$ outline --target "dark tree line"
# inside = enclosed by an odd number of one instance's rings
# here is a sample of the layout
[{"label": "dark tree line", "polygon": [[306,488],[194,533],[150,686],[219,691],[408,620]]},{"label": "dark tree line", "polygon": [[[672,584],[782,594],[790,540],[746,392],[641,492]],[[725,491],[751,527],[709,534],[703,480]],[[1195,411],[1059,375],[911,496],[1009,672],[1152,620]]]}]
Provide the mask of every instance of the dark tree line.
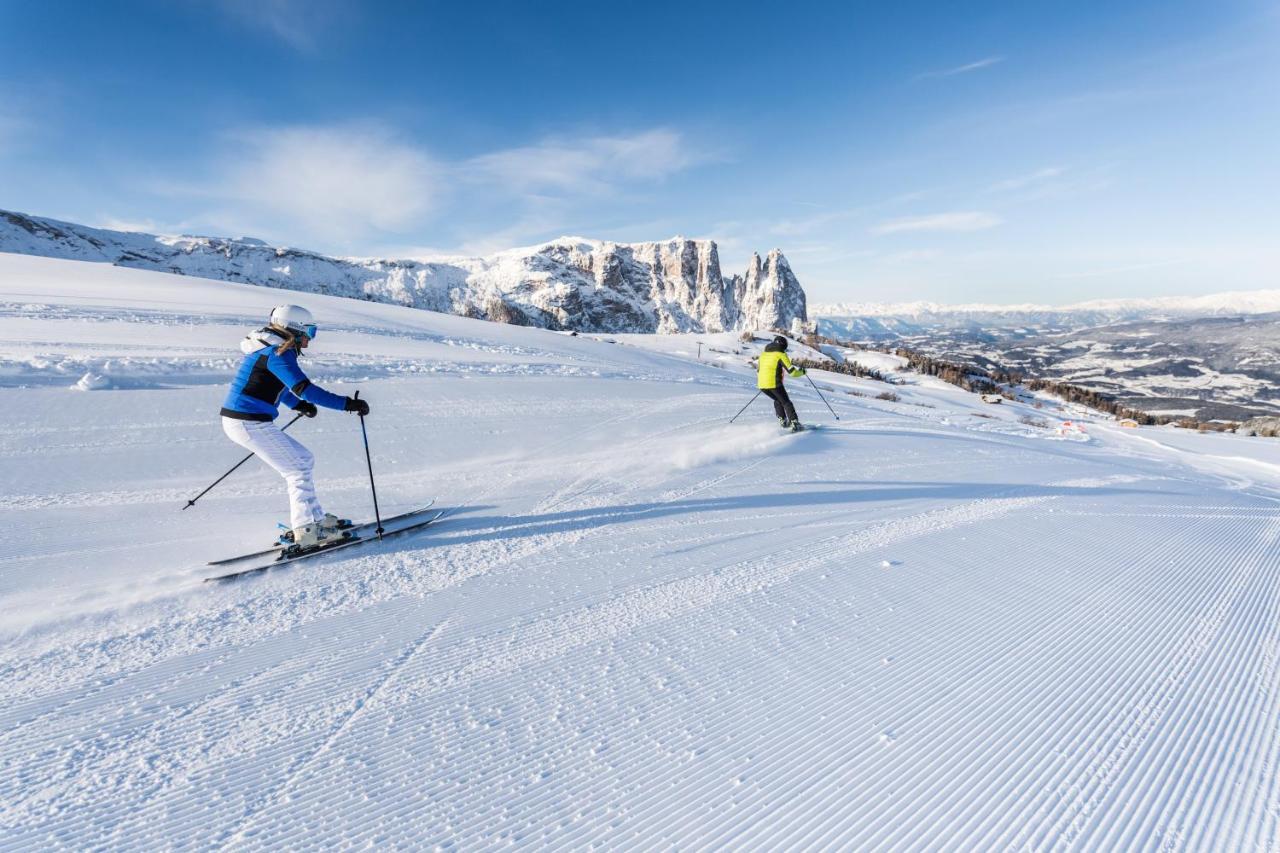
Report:
[{"label": "dark tree line", "polygon": [[903,348],[898,348],[892,352],[907,361],[909,367],[919,373],[936,377],[956,386],[975,393],[999,394],[1012,400],[1015,396],[1004,386],[1015,386],[1021,383],[1022,379],[1021,375],[1004,370],[992,371],[970,364],[960,364],[930,357],[914,351]]},{"label": "dark tree line", "polygon": [[991,370],[968,364],[958,364],[933,358],[899,347],[894,353],[906,359],[911,367],[919,372],[938,377],[954,385],[980,393],[998,393],[1008,399],[1017,399],[1012,389],[1018,386],[1034,391],[1047,392],[1069,403],[1079,404],[1114,416],[1119,419],[1131,419],[1141,425],[1160,425],[1174,423],[1180,427],[1191,429],[1220,431],[1233,429],[1235,425],[1201,421],[1191,418],[1168,415],[1155,415],[1125,404],[1109,394],[1066,382],[1039,378],[1027,378],[1021,374],[1003,369]]},{"label": "dark tree line", "polygon": [[1033,391],[1044,391],[1054,395],[1067,402],[1079,404],[1114,415],[1118,418],[1129,418],[1142,425],[1154,425],[1168,423],[1176,419],[1168,416],[1156,416],[1141,410],[1124,405],[1109,395],[1068,383],[1044,379],[1030,379],[1023,382],[1023,386]]},{"label": "dark tree line", "polygon": [[1021,386],[1031,391],[1045,391],[1069,403],[1075,403],[1121,418],[1129,418],[1142,425],[1154,425],[1172,422],[1176,418],[1156,416],[1124,404],[1107,394],[1062,381],[1026,377],[1017,372],[1001,369],[986,369],[970,364],[959,364],[929,357],[900,347],[894,354],[906,359],[911,367],[919,372],[936,377],[970,391],[999,394],[1008,399],[1017,399],[1012,389]]},{"label": "dark tree line", "polygon": [[820,369],[825,371],[883,382],[889,381],[880,371],[866,367],[856,362],[846,362],[842,363],[830,362],[820,362],[808,359],[797,359],[792,360],[793,365],[806,369]]}]

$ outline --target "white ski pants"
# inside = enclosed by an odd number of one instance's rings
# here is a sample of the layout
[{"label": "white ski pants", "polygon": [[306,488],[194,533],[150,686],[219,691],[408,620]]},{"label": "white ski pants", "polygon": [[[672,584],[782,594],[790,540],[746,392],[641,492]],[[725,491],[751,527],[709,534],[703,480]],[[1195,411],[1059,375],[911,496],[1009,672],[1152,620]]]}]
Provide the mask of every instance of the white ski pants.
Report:
[{"label": "white ski pants", "polygon": [[315,459],[307,448],[284,432],[273,422],[249,421],[222,417],[223,431],[232,441],[257,455],[260,459],[283,476],[287,483],[291,514],[291,527],[297,528],[325,518],[315,491],[312,473]]}]

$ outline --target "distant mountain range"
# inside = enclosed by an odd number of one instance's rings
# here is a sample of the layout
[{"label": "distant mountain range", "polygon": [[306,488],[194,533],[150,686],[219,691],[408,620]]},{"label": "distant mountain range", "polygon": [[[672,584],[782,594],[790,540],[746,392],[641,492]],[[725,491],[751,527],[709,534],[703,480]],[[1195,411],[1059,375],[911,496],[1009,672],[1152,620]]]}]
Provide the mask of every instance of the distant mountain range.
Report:
[{"label": "distant mountain range", "polygon": [[893,305],[854,303],[814,307],[819,331],[831,337],[880,346],[901,347],[946,360],[1017,371],[1029,376],[1062,381],[1105,393],[1146,412],[1204,420],[1238,420],[1280,413],[1280,289],[1183,298],[1103,300],[1058,307],[1035,305],[944,305],[922,302]]},{"label": "distant mountain range", "polygon": [[707,332],[790,327],[807,319],[805,294],[780,249],[761,257],[755,253],[743,275],[723,276],[714,241],[685,239],[629,244],[570,237],[481,257],[447,257],[419,260],[336,258],[294,248],[274,247],[258,239],[156,235],[108,230],[0,210],[0,251],[79,260],[390,303],[501,322],[554,329],[596,332]]},{"label": "distant mountain range", "polygon": [[943,304],[932,302],[882,303],[836,303],[811,306],[810,313],[818,322],[819,330],[834,337],[889,340],[941,330],[996,328],[1009,330],[1024,327],[1046,330],[1075,330],[1125,322],[1170,320],[1225,316],[1240,316],[1280,312],[1280,289],[1223,293],[1196,297],[1172,297],[1096,300],[1061,306],[1033,304]]},{"label": "distant mountain range", "polygon": [[1280,414],[1280,313],[1132,322],[1087,329],[1061,336],[1047,336],[1001,345],[981,344],[974,347],[973,355],[991,354],[1002,364],[1034,376],[1062,380],[1107,393],[1148,412],[1179,415],[1202,420],[1243,420],[1253,416]]}]

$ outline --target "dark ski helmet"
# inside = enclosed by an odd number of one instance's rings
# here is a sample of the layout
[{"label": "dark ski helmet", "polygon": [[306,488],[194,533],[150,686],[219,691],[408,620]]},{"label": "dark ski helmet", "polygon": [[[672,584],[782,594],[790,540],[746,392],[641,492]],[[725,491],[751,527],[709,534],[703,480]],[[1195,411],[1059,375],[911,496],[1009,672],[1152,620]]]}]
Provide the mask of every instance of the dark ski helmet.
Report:
[{"label": "dark ski helmet", "polygon": [[784,351],[787,349],[788,344],[788,340],[785,336],[778,335],[773,339],[773,343]]}]

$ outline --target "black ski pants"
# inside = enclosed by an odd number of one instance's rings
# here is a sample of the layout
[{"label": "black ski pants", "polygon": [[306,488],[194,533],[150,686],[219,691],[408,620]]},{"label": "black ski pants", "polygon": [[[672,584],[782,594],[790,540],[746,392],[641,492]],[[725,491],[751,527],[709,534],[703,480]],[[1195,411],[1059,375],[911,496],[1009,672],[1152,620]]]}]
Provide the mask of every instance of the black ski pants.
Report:
[{"label": "black ski pants", "polygon": [[763,393],[772,399],[776,416],[792,422],[799,420],[795,408],[784,387],[780,384],[774,388],[762,389]]}]

